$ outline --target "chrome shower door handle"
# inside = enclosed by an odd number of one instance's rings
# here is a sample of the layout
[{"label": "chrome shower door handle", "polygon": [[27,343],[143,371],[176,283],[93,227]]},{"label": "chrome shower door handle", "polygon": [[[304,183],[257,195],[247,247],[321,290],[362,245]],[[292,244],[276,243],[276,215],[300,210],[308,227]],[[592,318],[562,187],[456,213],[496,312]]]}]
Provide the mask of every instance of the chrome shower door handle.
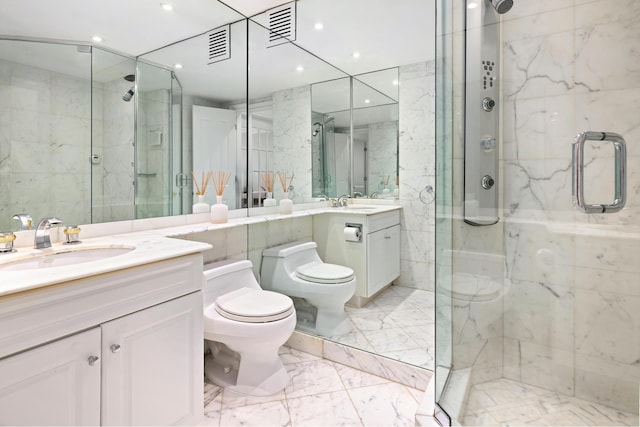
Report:
[{"label": "chrome shower door handle", "polygon": [[[577,209],[585,213],[613,213],[621,210],[624,206],[626,202],[626,143],[623,137],[617,133],[609,132],[598,132],[589,131],[579,134],[573,144],[572,161],[572,194],[573,202]],[[614,148],[615,174],[614,199],[612,203],[608,204],[586,204],[584,193],[584,147],[587,141],[604,141],[611,142]]]}]

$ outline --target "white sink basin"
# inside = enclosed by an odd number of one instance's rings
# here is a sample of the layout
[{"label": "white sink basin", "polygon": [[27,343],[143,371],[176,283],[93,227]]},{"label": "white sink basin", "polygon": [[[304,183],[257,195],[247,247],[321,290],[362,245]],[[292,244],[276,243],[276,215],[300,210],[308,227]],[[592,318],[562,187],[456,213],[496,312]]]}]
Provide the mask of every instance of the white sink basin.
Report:
[{"label": "white sink basin", "polygon": [[33,254],[27,258],[23,258],[3,263],[0,258],[0,271],[15,271],[36,270],[75,265],[88,262],[101,260],[125,254],[136,248],[127,245],[121,247],[92,247],[84,248],[80,247],[72,248],[65,248],[57,251],[40,254]]}]

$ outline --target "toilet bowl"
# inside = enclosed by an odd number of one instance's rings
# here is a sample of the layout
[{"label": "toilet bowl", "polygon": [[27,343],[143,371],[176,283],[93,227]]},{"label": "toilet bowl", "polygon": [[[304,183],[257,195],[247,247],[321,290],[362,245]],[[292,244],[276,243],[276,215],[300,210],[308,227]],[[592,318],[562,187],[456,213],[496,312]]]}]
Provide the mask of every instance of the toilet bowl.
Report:
[{"label": "toilet bowl", "polygon": [[343,335],[351,331],[351,325],[344,310],[344,305],[354,294],[356,287],[356,280],[353,270],[347,267],[323,262],[317,252],[316,242],[293,242],[264,250],[261,269],[261,284],[263,288],[285,294],[293,298],[298,312],[298,329],[326,336],[334,336]]},{"label": "toilet bowl", "polygon": [[279,293],[262,290],[256,280],[252,272],[252,262],[245,260],[239,261],[229,260],[205,265],[203,276],[204,338],[212,353],[205,358],[205,375],[214,383],[240,394],[251,396],[267,396],[281,391],[289,383],[289,376],[284,367],[278,353],[280,348],[292,334],[295,327],[296,317],[293,301],[288,297]]}]

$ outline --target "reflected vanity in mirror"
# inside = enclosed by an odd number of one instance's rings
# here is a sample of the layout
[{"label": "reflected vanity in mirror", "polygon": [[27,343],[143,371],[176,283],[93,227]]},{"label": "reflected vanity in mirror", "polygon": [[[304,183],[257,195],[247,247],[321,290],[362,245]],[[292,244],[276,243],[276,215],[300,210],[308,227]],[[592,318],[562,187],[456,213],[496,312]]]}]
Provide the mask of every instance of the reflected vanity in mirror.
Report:
[{"label": "reflected vanity in mirror", "polygon": [[[336,197],[348,194],[359,197],[397,198],[398,170],[399,71],[397,67],[350,77],[294,43],[285,41],[275,46],[267,46],[266,18],[262,15],[249,19],[249,67],[248,162],[250,195],[249,216],[265,216],[267,221],[253,223],[248,226],[248,257],[254,265],[254,273],[260,278],[265,249],[297,241],[317,241],[319,253],[325,262],[346,265],[347,258],[329,260],[326,256],[331,238],[344,243],[344,219],[337,235],[321,224],[330,222],[319,217],[331,218],[334,225],[340,223],[339,213],[285,217],[262,207],[270,189],[261,177],[268,173],[283,172],[294,176],[290,193],[296,204],[319,200],[320,196]],[[342,334],[326,333],[320,334],[323,338],[399,360],[402,354],[411,354],[412,364],[425,367],[431,362],[428,352],[419,342],[421,338],[409,336],[409,328],[399,331],[400,326],[416,325],[415,313],[408,310],[393,315],[395,303],[412,295],[413,290],[394,286],[383,289],[387,282],[365,299],[362,307],[346,306],[348,317],[353,326],[350,332]],[[404,340],[400,347],[391,346],[392,337],[383,338],[382,326],[398,325],[394,336]],[[349,220],[365,224],[366,210],[354,210],[349,211]],[[395,221],[386,231],[380,230],[383,244],[389,243],[387,232],[393,229],[399,245],[399,225]],[[277,180],[273,188],[275,199],[279,200],[284,193]],[[366,252],[364,243],[351,243],[360,246]],[[399,246],[392,251],[398,255],[399,266]],[[313,329],[302,327],[306,333]],[[397,351],[406,347],[411,351]]]},{"label": "reflected vanity in mirror", "polygon": [[313,196],[336,197],[347,194],[357,197],[398,197],[398,68],[392,68],[348,78],[314,84],[312,88],[312,139],[313,155],[312,160]]}]

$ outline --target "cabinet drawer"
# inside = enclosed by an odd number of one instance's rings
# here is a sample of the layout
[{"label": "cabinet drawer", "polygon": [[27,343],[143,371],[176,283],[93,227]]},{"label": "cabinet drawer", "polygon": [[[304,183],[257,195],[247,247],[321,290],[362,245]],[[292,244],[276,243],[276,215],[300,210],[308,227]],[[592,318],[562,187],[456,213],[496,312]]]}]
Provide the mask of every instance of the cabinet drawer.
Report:
[{"label": "cabinet drawer", "polygon": [[372,233],[379,230],[393,226],[400,223],[400,210],[395,211],[382,213],[368,216],[367,219],[367,228],[366,233]]}]

